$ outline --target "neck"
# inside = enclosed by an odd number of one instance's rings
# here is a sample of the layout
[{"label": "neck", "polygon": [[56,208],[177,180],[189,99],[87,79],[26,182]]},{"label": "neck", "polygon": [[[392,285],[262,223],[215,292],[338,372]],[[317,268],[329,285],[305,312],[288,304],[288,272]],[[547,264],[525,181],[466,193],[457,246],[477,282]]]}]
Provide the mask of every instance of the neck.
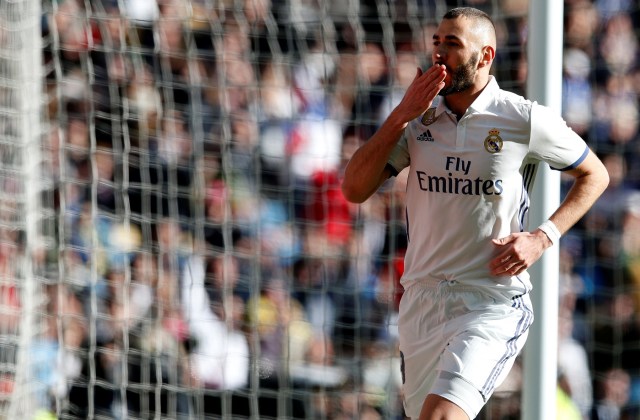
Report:
[{"label": "neck", "polygon": [[470,106],[482,92],[489,82],[489,78],[488,77],[480,83],[475,84],[466,90],[461,92],[451,94],[444,97],[445,103],[450,110],[456,115],[458,120],[460,120]]}]

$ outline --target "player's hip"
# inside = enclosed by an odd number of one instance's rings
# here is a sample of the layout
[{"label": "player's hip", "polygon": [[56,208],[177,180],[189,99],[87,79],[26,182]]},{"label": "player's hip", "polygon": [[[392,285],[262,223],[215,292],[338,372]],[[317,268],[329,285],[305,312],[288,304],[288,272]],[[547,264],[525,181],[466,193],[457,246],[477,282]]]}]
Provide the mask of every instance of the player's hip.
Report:
[{"label": "player's hip", "polygon": [[452,281],[428,279],[424,281],[414,283],[404,291],[400,304],[398,324],[401,343],[413,343],[419,347],[434,341],[448,342],[451,336],[455,336],[460,331],[475,329],[488,331],[492,334],[507,331],[516,331],[519,325],[530,325],[533,320],[533,311],[528,290],[523,284],[501,285],[471,284]]}]

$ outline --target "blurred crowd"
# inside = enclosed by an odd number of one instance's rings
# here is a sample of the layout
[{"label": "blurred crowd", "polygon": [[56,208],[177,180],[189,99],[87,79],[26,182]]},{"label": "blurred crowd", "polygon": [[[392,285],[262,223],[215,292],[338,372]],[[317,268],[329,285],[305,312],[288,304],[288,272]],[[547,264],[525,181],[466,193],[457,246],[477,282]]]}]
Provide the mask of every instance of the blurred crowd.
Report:
[{"label": "blurred crowd", "polygon": [[[418,68],[430,66],[431,36],[440,15],[453,6],[470,5],[487,11],[497,23],[499,45],[493,72],[503,88],[526,94],[527,0],[432,0],[328,2],[308,0],[52,0],[43,2],[46,135],[43,142],[45,183],[43,237],[31,260],[42,287],[42,326],[28,354],[40,410],[62,418],[198,418],[219,416],[336,419],[402,419],[400,366],[395,326],[405,243],[402,173],[362,206],[345,202],[340,190],[341,173],[349,157],[397,104]],[[602,199],[561,242],[558,407],[565,419],[617,420],[638,417],[640,402],[640,95],[640,2],[629,0],[565,0],[562,115],[602,158],[612,179]],[[3,231],[0,252],[0,332],[13,334],[19,327],[19,286],[15,282],[23,236]],[[485,419],[518,419],[523,377],[518,365],[480,416]],[[11,394],[10,375],[0,377],[0,396]],[[3,351],[2,361],[10,364],[13,352]]]}]

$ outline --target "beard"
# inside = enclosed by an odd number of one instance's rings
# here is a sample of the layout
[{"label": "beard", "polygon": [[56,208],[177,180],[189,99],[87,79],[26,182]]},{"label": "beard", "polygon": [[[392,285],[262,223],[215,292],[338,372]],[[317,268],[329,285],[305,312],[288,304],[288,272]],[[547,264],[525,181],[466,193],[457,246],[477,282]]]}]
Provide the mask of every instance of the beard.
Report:
[{"label": "beard", "polygon": [[451,83],[449,86],[445,86],[439,93],[439,95],[444,96],[450,95],[450,94],[462,92],[468,89],[473,85],[476,67],[479,60],[479,53],[475,53],[466,63],[461,64],[453,71],[447,67],[447,71],[451,73]]}]

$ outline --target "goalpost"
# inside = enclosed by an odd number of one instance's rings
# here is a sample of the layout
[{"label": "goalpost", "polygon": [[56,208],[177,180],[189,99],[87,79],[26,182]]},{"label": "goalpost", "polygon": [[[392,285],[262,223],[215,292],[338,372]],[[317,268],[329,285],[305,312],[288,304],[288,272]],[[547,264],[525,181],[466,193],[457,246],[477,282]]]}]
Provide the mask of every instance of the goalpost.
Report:
[{"label": "goalpost", "polygon": [[[542,258],[530,270],[533,284],[532,299],[536,320],[532,326],[529,338],[524,350],[523,420],[532,420],[556,417],[556,408],[558,332],[559,273],[559,251],[557,246],[546,251]],[[563,4],[552,0],[530,1],[529,7],[528,40],[527,50],[529,61],[527,81],[529,98],[560,112],[562,103],[562,90]],[[547,219],[560,203],[560,174],[556,171],[551,171],[548,165],[541,165],[533,192],[534,204],[530,211],[530,226],[537,226]],[[539,31],[533,28],[544,28]]]},{"label": "goalpost", "polygon": [[34,342],[41,331],[43,295],[34,264],[35,256],[43,242],[41,226],[44,212],[41,206],[40,196],[42,189],[40,148],[42,139],[41,119],[43,78],[41,52],[41,23],[40,2],[36,0],[11,0],[0,2],[0,82],[2,93],[0,97],[0,155],[0,242],[2,246],[2,273],[0,277],[2,300],[0,304],[0,315],[3,319],[0,344],[1,362],[0,366],[2,403],[0,413],[7,418],[32,418],[37,409],[36,394],[38,385],[33,382],[35,366],[33,356]]}]

